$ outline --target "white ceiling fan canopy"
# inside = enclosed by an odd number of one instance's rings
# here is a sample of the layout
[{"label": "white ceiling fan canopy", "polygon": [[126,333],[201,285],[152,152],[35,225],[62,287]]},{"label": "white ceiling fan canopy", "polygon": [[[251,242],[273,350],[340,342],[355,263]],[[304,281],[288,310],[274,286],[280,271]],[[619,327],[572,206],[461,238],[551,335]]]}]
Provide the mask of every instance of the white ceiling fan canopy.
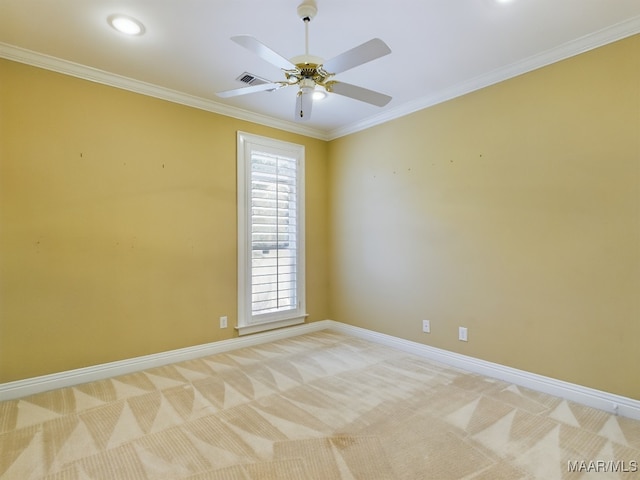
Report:
[{"label": "white ceiling fan canopy", "polygon": [[297,9],[298,16],[304,21],[309,21],[313,19],[317,14],[318,9],[315,0],[304,0],[303,3],[298,6]]}]

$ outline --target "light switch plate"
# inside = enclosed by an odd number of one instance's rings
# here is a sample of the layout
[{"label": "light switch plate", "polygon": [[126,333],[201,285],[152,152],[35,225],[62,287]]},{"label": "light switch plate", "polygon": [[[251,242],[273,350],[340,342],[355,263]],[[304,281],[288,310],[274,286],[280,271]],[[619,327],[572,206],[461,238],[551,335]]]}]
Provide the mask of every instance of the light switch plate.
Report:
[{"label": "light switch plate", "polygon": [[468,341],[468,336],[467,328],[465,327],[459,327],[459,340],[462,341]]}]

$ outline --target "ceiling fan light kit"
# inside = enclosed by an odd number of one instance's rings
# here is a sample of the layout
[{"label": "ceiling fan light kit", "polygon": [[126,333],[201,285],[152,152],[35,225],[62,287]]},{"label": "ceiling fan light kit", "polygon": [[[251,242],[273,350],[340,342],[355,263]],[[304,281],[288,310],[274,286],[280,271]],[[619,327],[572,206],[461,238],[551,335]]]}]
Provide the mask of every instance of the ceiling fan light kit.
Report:
[{"label": "ceiling fan light kit", "polygon": [[382,40],[375,38],[341,54],[325,62],[322,58],[309,54],[309,37],[308,33],[309,23],[317,15],[317,6],[315,0],[306,0],[296,8],[298,15],[305,24],[305,54],[296,56],[288,60],[250,35],[231,36],[231,40],[284,71],[285,80],[220,92],[216,95],[224,98],[264,91],[273,91],[283,87],[298,85],[294,117],[296,121],[305,121],[310,119],[314,96],[328,92],[333,93],[381,107],[389,103],[392,97],[378,92],[332,79],[337,74],[371,61],[391,53],[390,49]]}]

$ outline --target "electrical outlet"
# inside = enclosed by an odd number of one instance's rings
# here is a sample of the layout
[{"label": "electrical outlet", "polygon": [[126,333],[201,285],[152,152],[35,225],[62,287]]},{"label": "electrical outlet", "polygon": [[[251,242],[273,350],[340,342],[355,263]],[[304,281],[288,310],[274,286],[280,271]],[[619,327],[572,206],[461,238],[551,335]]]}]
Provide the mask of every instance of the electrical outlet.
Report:
[{"label": "electrical outlet", "polygon": [[430,321],[428,320],[422,320],[422,331],[425,333],[430,333]]},{"label": "electrical outlet", "polygon": [[467,332],[467,328],[465,327],[459,327],[459,340],[467,342],[468,340]]},{"label": "electrical outlet", "polygon": [[219,320],[220,320],[220,328],[227,328],[228,323],[228,319],[227,316],[221,316]]}]

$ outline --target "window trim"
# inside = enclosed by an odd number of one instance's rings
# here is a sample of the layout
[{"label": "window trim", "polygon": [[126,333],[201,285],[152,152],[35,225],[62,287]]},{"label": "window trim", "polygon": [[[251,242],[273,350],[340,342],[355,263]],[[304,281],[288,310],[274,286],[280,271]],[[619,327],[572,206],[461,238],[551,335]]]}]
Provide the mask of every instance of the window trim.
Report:
[{"label": "window trim", "polygon": [[[305,291],[305,205],[304,182],[305,146],[238,131],[237,136],[237,217],[238,251],[238,317],[236,329],[240,335],[249,334],[303,323],[307,317]],[[252,315],[251,298],[251,175],[251,158],[253,150],[266,151],[297,159],[296,177],[297,203],[297,266],[296,288],[298,307],[287,311],[263,314],[256,316]]]}]

